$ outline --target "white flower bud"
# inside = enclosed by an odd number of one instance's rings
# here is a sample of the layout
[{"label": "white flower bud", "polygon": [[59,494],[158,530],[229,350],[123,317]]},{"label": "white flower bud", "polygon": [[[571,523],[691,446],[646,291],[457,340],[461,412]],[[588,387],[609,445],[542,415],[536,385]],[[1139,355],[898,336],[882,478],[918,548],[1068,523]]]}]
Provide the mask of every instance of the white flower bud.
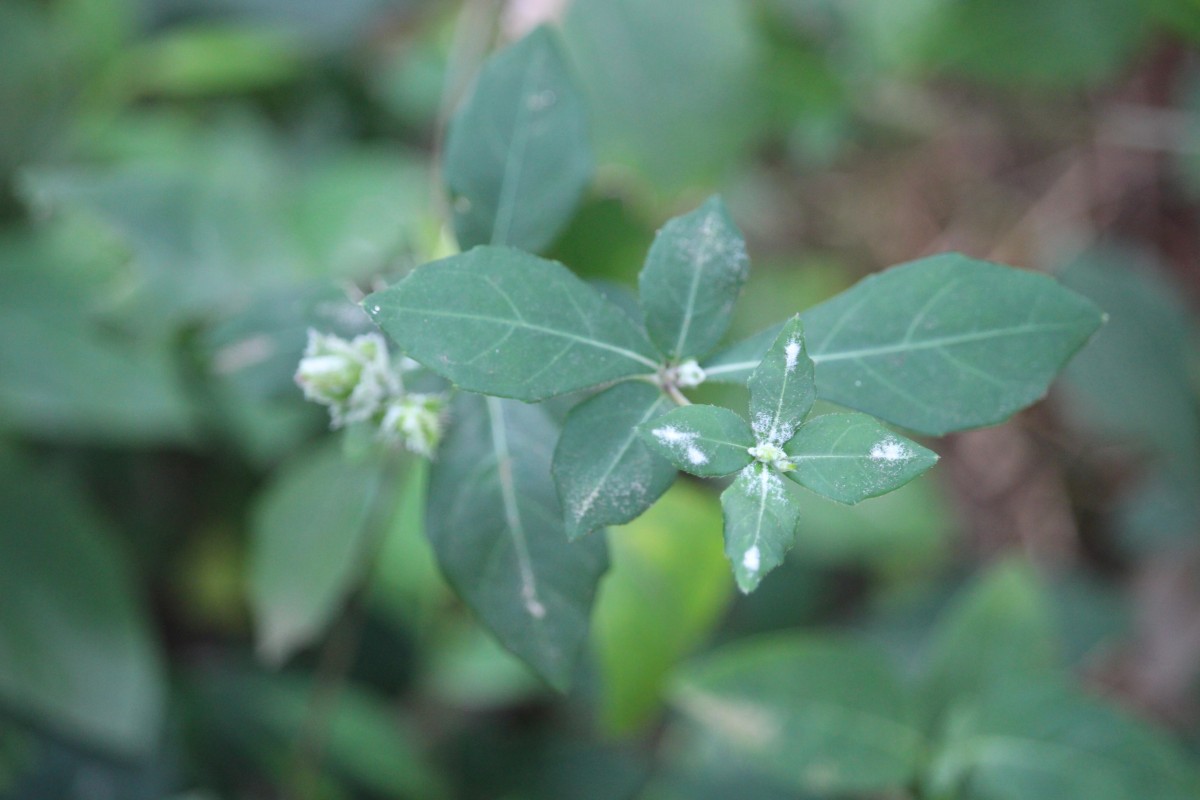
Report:
[{"label": "white flower bud", "polygon": [[388,396],[398,391],[398,381],[391,369],[386,343],[380,334],[362,334],[350,341],[310,329],[308,333],[308,343],[295,375],[295,381],[303,390],[307,399],[328,406],[331,413],[332,427],[337,428],[346,424],[368,420],[375,416]]},{"label": "white flower bud", "polygon": [[702,384],[706,378],[706,373],[694,359],[690,359],[678,365],[675,369],[675,384],[680,388],[694,388]]},{"label": "white flower bud", "polygon": [[781,472],[795,471],[796,467],[781,448],[773,444],[765,443],[748,448],[748,453],[757,460],[768,465]]},{"label": "white flower bud", "polygon": [[395,398],[388,404],[380,426],[380,435],[386,440],[402,443],[408,450],[432,459],[441,438],[446,408],[444,396],[435,394],[418,394],[414,393]]}]

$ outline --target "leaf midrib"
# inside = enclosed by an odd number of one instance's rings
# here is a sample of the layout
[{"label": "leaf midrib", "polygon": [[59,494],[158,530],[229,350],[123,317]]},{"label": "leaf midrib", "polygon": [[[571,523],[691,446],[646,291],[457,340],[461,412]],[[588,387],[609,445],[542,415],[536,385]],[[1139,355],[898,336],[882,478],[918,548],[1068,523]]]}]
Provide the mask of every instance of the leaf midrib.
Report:
[{"label": "leaf midrib", "polygon": [[546,334],[550,336],[566,339],[596,348],[614,352],[640,364],[657,370],[658,363],[634,351],[595,339],[591,339],[564,331],[535,324],[523,320],[517,321],[507,318],[491,317],[461,312],[446,311],[419,307],[394,306],[395,310],[413,312],[419,314],[446,318],[470,320],[508,326]]},{"label": "leaf midrib", "polygon": [[547,610],[538,593],[537,583],[519,506],[516,495],[515,483],[512,472],[512,457],[508,447],[503,408],[500,401],[493,397],[486,397],[493,447],[497,462],[497,479],[501,489],[506,525],[512,539],[522,586],[522,603],[536,624],[544,618]]},{"label": "leaf midrib", "polygon": [[[824,352],[809,352],[809,358],[815,364],[852,359],[866,358],[897,353],[939,348],[1010,336],[1023,335],[1046,331],[1071,329],[1077,327],[1075,323],[1043,323],[1035,325],[1025,325],[1014,328],[999,328],[967,334],[961,334],[920,341],[851,350]],[[748,360],[718,365],[706,369],[706,374],[710,376],[726,374],[755,368],[762,361]]]},{"label": "leaf midrib", "polygon": [[500,189],[500,200],[493,226],[491,241],[493,245],[508,244],[516,203],[516,192],[525,159],[525,153],[529,136],[529,126],[527,119],[531,111],[529,107],[530,87],[536,75],[541,72],[545,57],[545,52],[539,48],[534,53],[523,75],[516,118],[514,122],[513,139],[505,159],[505,167]]},{"label": "leaf midrib", "polygon": [[947,336],[913,342],[904,342],[888,345],[822,353],[811,353],[809,357],[815,363],[820,363],[856,359],[863,359],[896,353],[935,349],[993,339],[1058,330],[1070,329],[1077,326],[1073,323],[1037,323],[1008,328],[995,329]]}]

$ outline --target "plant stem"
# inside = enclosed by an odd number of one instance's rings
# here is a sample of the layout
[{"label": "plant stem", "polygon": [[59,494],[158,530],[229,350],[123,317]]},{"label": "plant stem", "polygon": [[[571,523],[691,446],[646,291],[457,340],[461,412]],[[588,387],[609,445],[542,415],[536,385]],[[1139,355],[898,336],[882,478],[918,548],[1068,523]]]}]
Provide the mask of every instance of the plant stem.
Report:
[{"label": "plant stem", "polygon": [[688,406],[692,404],[688,398],[682,394],[678,387],[677,387],[669,383],[663,387],[667,395],[679,406]]}]

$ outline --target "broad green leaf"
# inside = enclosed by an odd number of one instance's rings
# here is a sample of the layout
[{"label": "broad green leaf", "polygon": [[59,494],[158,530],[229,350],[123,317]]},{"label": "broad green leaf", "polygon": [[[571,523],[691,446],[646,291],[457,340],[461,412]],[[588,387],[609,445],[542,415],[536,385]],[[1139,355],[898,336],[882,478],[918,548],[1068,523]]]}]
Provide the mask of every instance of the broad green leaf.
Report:
[{"label": "broad green leaf", "polygon": [[680,482],[649,510],[629,525],[611,530],[609,538],[613,565],[602,586],[596,604],[593,632],[602,678],[601,716],[608,729],[625,734],[651,721],[658,711],[665,684],[674,665],[714,628],[732,595],[732,584],[718,534],[721,524],[721,512],[714,496],[693,485]]},{"label": "broad green leaf", "polygon": [[1061,666],[1060,643],[1054,620],[1053,610],[1038,578],[1027,564],[1008,560],[994,567],[979,578],[959,596],[935,630],[928,656],[929,662],[924,681],[924,691],[930,711],[935,714],[943,712],[953,702],[969,700],[1009,677],[1041,674]]},{"label": "broad green leaf", "polygon": [[1049,277],[951,254],[942,254],[899,266],[869,277],[847,291],[803,314],[809,354],[816,365],[818,396],[921,433],[933,435],[998,423],[1043,396],[1054,376],[1102,324],[1102,314],[1090,301],[1068,290]]},{"label": "broad green leaf", "polygon": [[637,427],[656,418],[674,405],[657,387],[638,381],[625,381],[612,387],[575,407],[568,416],[554,454],[553,473],[564,510],[568,538],[575,539],[605,525],[626,523],[637,517],[654,503],[676,478],[676,471],[670,462],[654,452],[637,434]]},{"label": "broad green leaf", "polygon": [[383,486],[393,478],[376,458],[350,461],[343,457],[340,443],[335,443],[301,455],[277,472],[258,500],[253,513],[249,594],[256,621],[259,652],[272,663],[281,663],[300,648],[321,636],[362,574],[371,540],[371,527],[386,525],[378,516],[394,486]]},{"label": "broad green leaf", "polygon": [[571,543],[564,534],[562,513],[550,472],[551,450],[557,431],[539,407],[463,394],[457,398],[452,409],[453,424],[431,469],[425,526],[444,574],[465,602],[503,644],[557,689],[567,688],[586,637],[595,588],[608,563],[603,537],[590,537]]},{"label": "broad green leaf", "polygon": [[165,703],[166,677],[137,583],[113,537],[70,486],[34,473],[31,465],[0,455],[0,598],[0,703],[22,716],[98,748],[127,755],[143,755],[157,746]]},{"label": "broad green leaf", "polygon": [[815,400],[815,387],[813,377],[813,364],[806,352],[802,325],[798,316],[788,321],[748,380],[751,425],[758,442],[779,446],[790,440],[811,409]]},{"label": "broad green leaf", "polygon": [[465,390],[531,401],[536,401],[632,375],[653,373],[659,368],[650,345],[625,314],[560,264],[508,247],[477,247],[469,252],[418,267],[397,285],[368,296],[363,304],[368,313],[407,354]]},{"label": "broad green leaf", "polygon": [[995,688],[976,701],[953,709],[942,745],[933,755],[927,775],[928,796],[976,800],[1059,800],[1063,798],[1087,798],[1091,800],[1189,800],[1200,795],[1196,769],[1165,735],[1057,682],[1014,681]]},{"label": "broad green leaf", "polygon": [[[958,254],[943,254],[901,265],[869,277],[843,293],[801,314],[809,356],[816,365],[817,397],[852,408],[921,433],[935,435],[998,423],[1042,397],[1056,374],[1102,324],[1104,316],[1090,301],[1043,275],[968,258]],[[776,325],[725,349],[703,363],[707,381],[744,382],[781,329]]]},{"label": "broad green leaf", "polygon": [[721,407],[702,405],[690,405],[674,409],[648,423],[640,425],[638,431],[653,452],[667,459],[679,469],[701,477],[722,477],[743,468],[752,461],[748,449],[754,445],[754,437],[747,422],[734,412]]},{"label": "broad green leaf", "polygon": [[[759,62],[753,13],[739,0],[576,0],[571,4],[563,27],[567,49],[591,108],[600,158],[634,168],[661,193],[673,193],[684,187],[708,184],[735,165],[758,130],[763,103],[756,72]],[[736,109],[735,113],[714,113],[716,109]]]},{"label": "broad green leaf", "polygon": [[743,469],[734,482],[721,495],[724,518],[725,551],[732,565],[737,583],[743,594],[755,589],[765,574],[781,564],[787,551],[793,546],[801,514],[800,504],[793,488],[783,481],[778,472],[765,464],[755,462]]},{"label": "broad green leaf", "polygon": [[853,504],[897,489],[932,467],[939,457],[935,453],[886,429],[871,416],[858,413],[838,413],[814,417],[801,427],[783,448],[796,468],[785,475],[814,492],[842,503]]},{"label": "broad green leaf", "polygon": [[730,646],[707,657],[684,674],[676,694],[679,707],[696,722],[764,772],[800,791],[811,791],[822,795],[899,792],[915,778],[925,742],[913,721],[904,691],[879,652],[855,644],[784,634]]},{"label": "broad green leaf", "polygon": [[462,250],[482,244],[502,244],[537,252],[551,243],[571,217],[590,180],[593,167],[586,110],[574,86],[557,39],[550,29],[542,26],[512,46],[494,55],[484,66],[471,93],[448,127],[444,169],[453,204],[453,223]]},{"label": "broad green leaf", "polygon": [[672,359],[681,360],[706,354],[718,344],[728,329],[734,305],[748,275],[749,265],[744,240],[720,198],[715,195],[693,212],[671,220],[657,233],[639,277],[639,291],[649,336],[663,354]]}]

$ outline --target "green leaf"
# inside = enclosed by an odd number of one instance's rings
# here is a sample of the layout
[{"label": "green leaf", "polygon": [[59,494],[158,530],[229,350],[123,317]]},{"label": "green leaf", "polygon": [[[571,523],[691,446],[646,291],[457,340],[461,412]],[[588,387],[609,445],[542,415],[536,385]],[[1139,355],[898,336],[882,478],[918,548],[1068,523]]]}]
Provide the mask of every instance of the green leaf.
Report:
[{"label": "green leaf", "polygon": [[650,345],[625,314],[560,264],[508,247],[477,247],[469,252],[418,267],[398,284],[367,297],[363,304],[369,314],[407,354],[465,390],[534,402],[632,375],[653,373],[659,368]]},{"label": "green leaf", "polygon": [[959,800],[1059,800],[1066,797],[1093,800],[1189,800],[1200,795],[1195,769],[1165,735],[1057,682],[1010,682],[953,712],[942,747],[934,755],[928,772],[931,797],[953,797]]},{"label": "green leaf", "polygon": [[749,265],[744,240],[720,198],[714,195],[695,211],[671,220],[657,233],[639,277],[639,291],[649,337],[669,359],[681,360],[706,354],[718,344],[728,329],[734,305],[748,275]]},{"label": "green leaf", "polygon": [[613,565],[600,590],[594,617],[593,635],[602,677],[601,717],[608,729],[616,733],[629,733],[651,721],[659,709],[665,684],[674,665],[717,625],[732,593],[732,583],[717,533],[721,524],[720,509],[713,495],[692,484],[679,483],[652,508],[629,525],[612,530],[609,536]]},{"label": "green leaf", "polygon": [[734,482],[721,495],[724,518],[725,549],[741,592],[748,593],[755,589],[765,574],[781,564],[787,551],[793,546],[800,519],[800,505],[791,487],[784,482],[777,471],[764,464],[755,462],[742,470]]},{"label": "green leaf", "polygon": [[157,745],[164,709],[166,681],[160,655],[138,594],[138,584],[111,536],[71,487],[32,472],[32,466],[0,455],[0,570],[0,701],[21,715],[97,747],[127,755],[143,755]]},{"label": "green leaf", "polygon": [[815,362],[819,397],[864,412],[912,430],[931,435],[999,423],[1044,395],[1052,378],[1102,324],[1102,314],[1090,301],[1068,290],[1049,277],[951,254],[942,254],[899,266],[869,277],[847,291],[803,314],[810,358]]},{"label": "green leaf", "polygon": [[653,452],[667,459],[677,468],[701,477],[722,477],[743,468],[752,461],[748,449],[754,445],[754,437],[747,422],[734,412],[721,407],[702,405],[691,405],[673,409],[652,422],[642,424],[637,430]]},{"label": "green leaf", "polygon": [[935,630],[929,653],[929,666],[923,682],[925,696],[931,712],[938,715],[954,702],[981,695],[992,686],[1012,677],[1043,674],[1061,666],[1061,647],[1052,609],[1040,581],[1029,565],[1015,561],[1006,561],[992,568],[961,593]]},{"label": "green leaf", "polygon": [[802,325],[798,315],[787,322],[778,336],[748,380],[751,425],[758,442],[779,446],[790,440],[811,409],[815,400],[813,365],[806,352]]},{"label": "green leaf", "polygon": [[743,755],[755,766],[798,790],[827,794],[900,792],[916,775],[924,743],[913,722],[903,689],[878,652],[850,643],[787,635],[777,635],[725,648],[696,665],[681,678],[677,695],[679,707],[731,750]]},{"label": "green leaf", "polygon": [[386,472],[378,459],[346,460],[338,441],[293,460],[278,471],[259,498],[253,513],[249,594],[256,621],[259,652],[272,663],[281,663],[298,649],[318,638],[335,618],[342,602],[363,573],[371,539],[371,524],[383,524],[377,519]]},{"label": "green leaf", "polygon": [[448,127],[444,176],[453,200],[453,224],[462,250],[482,244],[503,244],[538,252],[550,244],[570,219],[591,178],[593,166],[586,109],[574,85],[555,34],[542,26],[514,45],[494,55],[484,66],[472,92]]},{"label": "green leaf", "polygon": [[657,387],[638,381],[626,381],[609,388],[575,407],[569,414],[554,454],[553,473],[565,514],[568,538],[575,539],[605,525],[626,523],[639,516],[669,488],[677,474],[675,468],[638,437],[637,427],[658,417],[673,405]]},{"label": "green leaf", "polygon": [[851,504],[895,490],[926,471],[936,463],[938,456],[927,449],[886,429],[872,417],[858,413],[822,415],[809,420],[783,448],[796,468],[785,475],[814,492],[842,503]]},{"label": "green leaf", "polygon": [[[935,435],[998,423],[1042,397],[1059,371],[1103,323],[1104,315],[1091,302],[1046,276],[952,254],[941,254],[892,268],[869,277],[839,295],[801,314],[810,358],[816,365],[817,398],[853,408],[921,433]],[[774,326],[720,352],[703,363],[708,381],[733,382],[745,380],[780,330]]]},{"label": "green leaf", "polygon": [[539,407],[470,395],[459,395],[452,409],[453,422],[430,473],[426,529],[444,574],[462,598],[498,640],[556,688],[566,689],[587,635],[590,612],[597,583],[608,565],[604,538],[590,537],[571,543],[563,533],[562,513],[550,474],[551,444],[558,433]]}]

